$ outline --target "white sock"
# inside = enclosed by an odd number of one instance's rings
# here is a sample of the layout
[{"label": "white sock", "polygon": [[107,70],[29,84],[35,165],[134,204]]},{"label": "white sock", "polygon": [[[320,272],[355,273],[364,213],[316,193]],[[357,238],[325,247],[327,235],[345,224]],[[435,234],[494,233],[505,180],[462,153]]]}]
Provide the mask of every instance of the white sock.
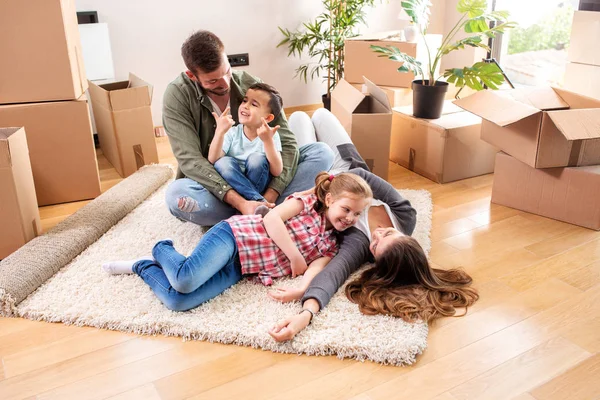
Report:
[{"label": "white sock", "polygon": [[107,273],[116,275],[117,274],[133,274],[133,265],[139,261],[146,260],[154,260],[152,256],[144,257],[132,260],[107,262],[103,264],[102,267]]}]

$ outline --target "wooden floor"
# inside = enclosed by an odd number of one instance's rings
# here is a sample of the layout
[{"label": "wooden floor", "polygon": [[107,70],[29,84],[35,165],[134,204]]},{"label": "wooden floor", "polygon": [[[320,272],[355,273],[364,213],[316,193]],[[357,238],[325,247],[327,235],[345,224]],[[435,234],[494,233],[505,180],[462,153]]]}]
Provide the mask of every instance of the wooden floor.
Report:
[{"label": "wooden floor", "polygon": [[[0,399],[36,398],[45,399],[304,399],[428,399],[449,400],[472,399],[585,399],[600,399],[600,233],[499,206],[490,204],[492,174],[445,185],[438,185],[396,165],[391,165],[391,183],[398,188],[428,189],[432,194],[434,202],[431,261],[440,268],[463,266],[474,278],[482,299],[462,318],[446,318],[431,327],[427,350],[412,367],[399,368],[326,357],[313,357],[277,354],[255,349],[162,337],[145,337],[108,331],[15,319],[0,318],[0,355],[2,362],[0,381]],[[86,203],[85,202],[40,208],[44,228],[48,229]],[[101,153],[98,157],[104,191],[121,180]],[[160,161],[174,163],[166,138],[158,138]]]}]

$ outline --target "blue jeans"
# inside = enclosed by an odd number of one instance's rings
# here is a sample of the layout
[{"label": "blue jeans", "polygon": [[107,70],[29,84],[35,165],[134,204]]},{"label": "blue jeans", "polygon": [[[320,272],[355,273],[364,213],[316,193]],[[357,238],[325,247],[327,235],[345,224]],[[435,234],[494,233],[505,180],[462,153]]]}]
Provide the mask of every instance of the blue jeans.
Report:
[{"label": "blue jeans", "polygon": [[[171,213],[178,218],[195,223],[202,226],[211,226],[238,213],[234,208],[216,198],[200,184],[190,178],[182,178],[171,183],[167,189],[166,196],[167,205]],[[295,176],[275,203],[280,204],[290,194],[308,189],[314,186],[315,177],[319,172],[329,170],[333,162],[334,156],[330,147],[326,143],[317,142],[305,145],[299,148],[300,156],[299,163]],[[179,198],[189,197],[195,201],[196,205],[192,211],[181,210],[178,205]]]},{"label": "blue jeans", "polygon": [[176,311],[184,311],[194,308],[218,295],[242,279],[241,267],[234,235],[228,223],[220,222],[204,234],[198,244],[189,257],[183,256],[174,249],[173,244],[170,240],[159,241],[152,250],[152,255],[156,261],[144,260],[137,262],[133,267],[133,271],[138,275],[148,284],[155,294],[168,309]]},{"label": "blue jeans", "polygon": [[232,157],[225,156],[216,161],[213,168],[223,177],[228,184],[246,200],[265,201],[262,193],[265,191],[270,180],[269,163],[264,153],[253,153],[245,160],[245,172],[243,172],[237,160]]}]

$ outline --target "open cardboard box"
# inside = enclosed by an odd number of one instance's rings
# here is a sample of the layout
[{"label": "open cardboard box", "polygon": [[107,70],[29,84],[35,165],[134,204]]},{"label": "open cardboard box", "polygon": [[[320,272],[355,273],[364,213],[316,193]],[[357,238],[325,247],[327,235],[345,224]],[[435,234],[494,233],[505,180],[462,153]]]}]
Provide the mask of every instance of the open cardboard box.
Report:
[{"label": "open cardboard box", "polygon": [[116,82],[100,85],[90,82],[89,90],[101,149],[108,160],[122,177],[126,177],[134,173],[142,166],[153,163],[158,163],[158,156],[155,139],[151,110],[151,105],[153,90],[151,85],[133,74],[129,74],[129,80]]},{"label": "open cardboard box", "polygon": [[365,77],[364,81],[367,88],[367,93],[363,93],[344,80],[340,80],[331,95],[331,111],[339,119],[352,141],[372,172],[384,179],[388,179],[389,165],[390,141],[392,114],[388,99],[385,92]]},{"label": "open cardboard box", "polygon": [[481,140],[480,136],[481,124],[481,118],[463,110],[447,100],[444,105],[441,117],[433,120],[417,118],[412,115],[412,106],[393,108],[393,116],[391,140],[390,159],[404,167],[438,183],[445,183],[493,172],[497,148]]},{"label": "open cardboard box", "polygon": [[491,201],[494,203],[596,230],[600,230],[600,165],[594,166],[540,169],[536,169],[504,153],[497,153]]},{"label": "open cardboard box", "polygon": [[456,105],[483,118],[481,138],[521,161],[536,168],[595,165],[600,163],[600,101],[558,88],[542,87],[500,91],[484,90],[462,99],[454,101]]},{"label": "open cardboard box", "polygon": [[41,233],[40,218],[36,199],[36,195],[25,132],[24,128],[0,128],[0,189],[0,226],[0,259],[4,258]]}]

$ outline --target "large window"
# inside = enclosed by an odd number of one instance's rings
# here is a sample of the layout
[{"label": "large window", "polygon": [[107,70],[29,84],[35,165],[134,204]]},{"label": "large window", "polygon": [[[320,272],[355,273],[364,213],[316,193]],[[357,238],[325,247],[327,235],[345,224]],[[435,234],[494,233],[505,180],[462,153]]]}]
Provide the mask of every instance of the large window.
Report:
[{"label": "large window", "polygon": [[577,9],[579,0],[496,0],[494,6],[495,10],[508,10],[511,14],[510,19],[518,23],[518,27],[509,31],[502,38],[500,47],[496,48],[494,52],[506,74],[515,86],[534,85],[550,85],[561,86],[567,61],[567,57],[573,13]]}]

